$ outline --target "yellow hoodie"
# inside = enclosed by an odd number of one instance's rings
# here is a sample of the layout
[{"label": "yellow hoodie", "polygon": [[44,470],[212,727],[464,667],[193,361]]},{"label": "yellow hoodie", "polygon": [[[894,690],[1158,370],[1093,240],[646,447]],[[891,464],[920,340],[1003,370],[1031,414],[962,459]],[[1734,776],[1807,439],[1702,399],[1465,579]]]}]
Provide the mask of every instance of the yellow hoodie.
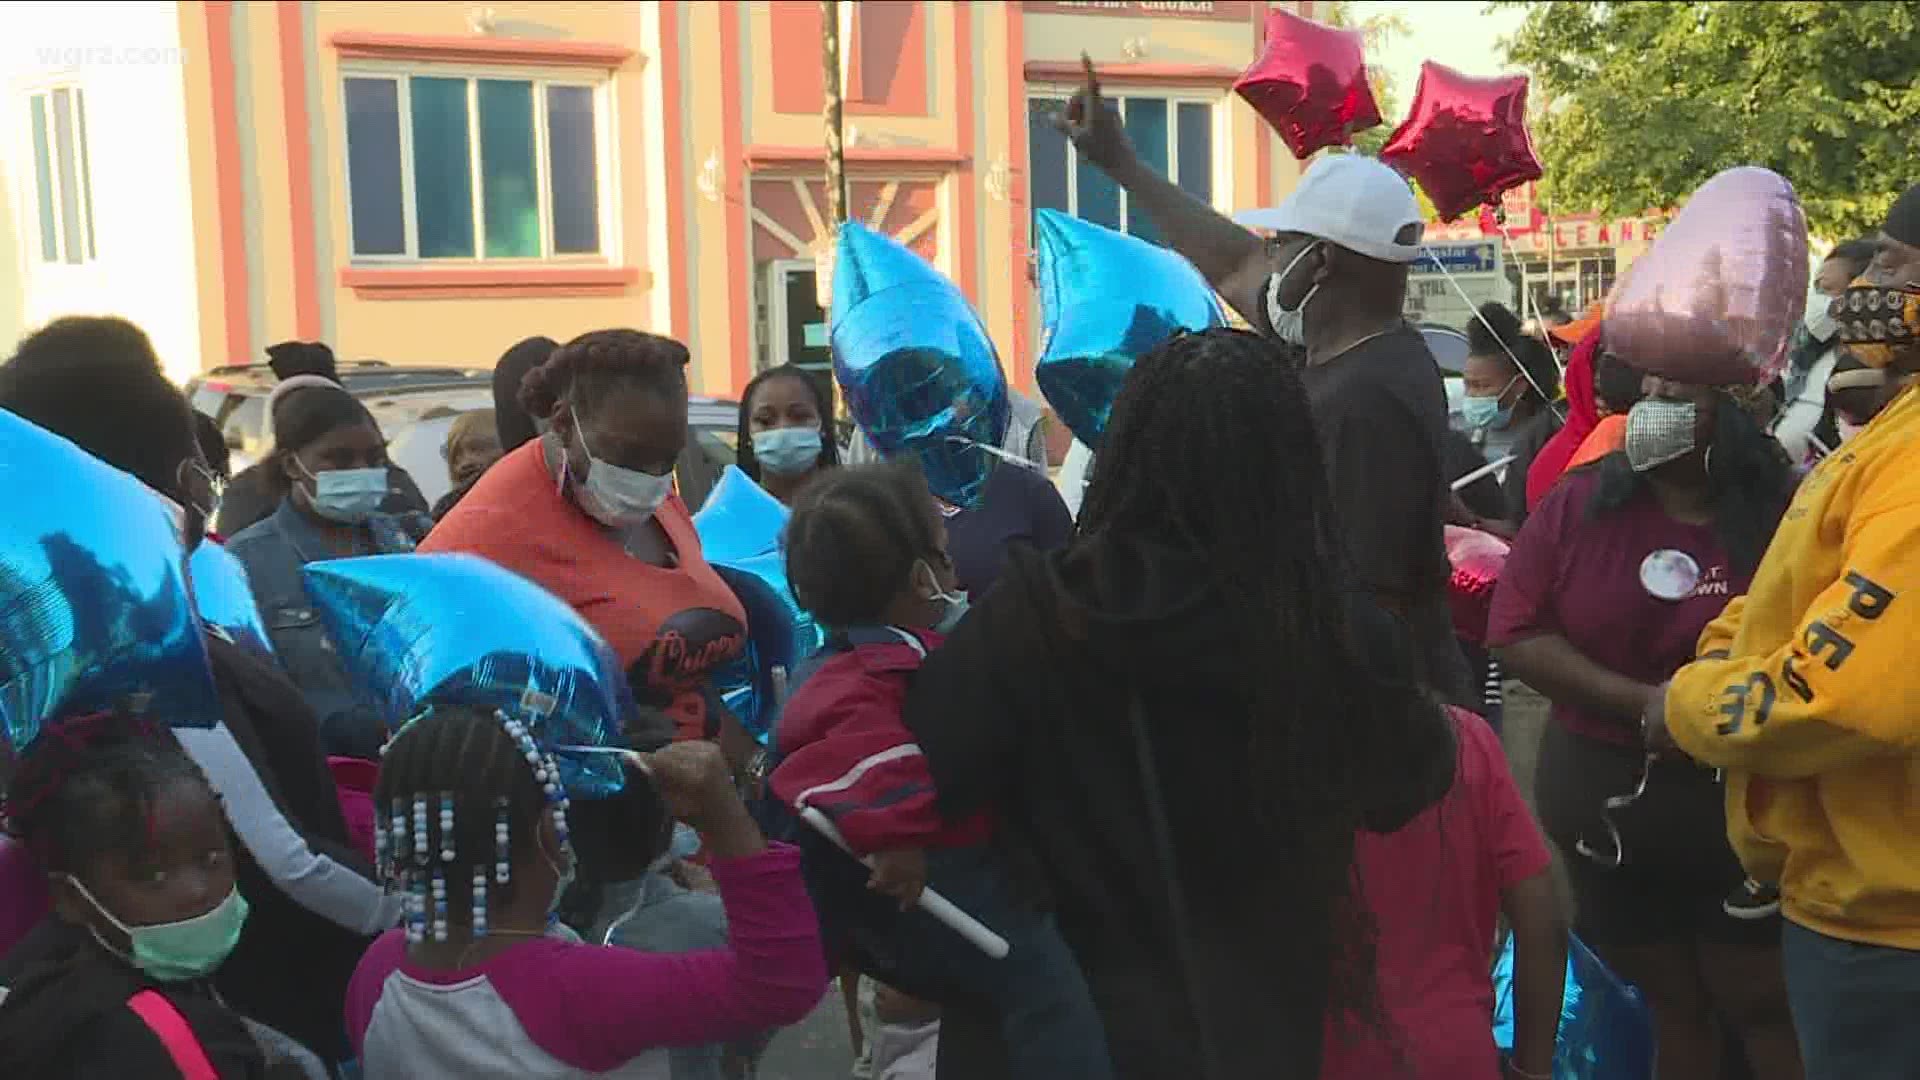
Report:
[{"label": "yellow hoodie", "polygon": [[1796,924],[1834,938],[1920,950],[1920,393],[1910,386],[1856,437],[1804,479],[1744,598],[1735,601],[1702,635],[1697,660],[1674,675],[1666,700],[1668,725],[1677,744],[1695,759],[1726,770],[1729,833],[1736,850],[1754,877],[1782,882],[1784,914]]}]

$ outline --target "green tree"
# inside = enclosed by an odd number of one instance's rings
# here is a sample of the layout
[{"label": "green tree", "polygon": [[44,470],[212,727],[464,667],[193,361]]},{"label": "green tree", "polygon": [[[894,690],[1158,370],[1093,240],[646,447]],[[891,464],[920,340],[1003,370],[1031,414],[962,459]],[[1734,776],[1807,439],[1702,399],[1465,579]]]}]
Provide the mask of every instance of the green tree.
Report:
[{"label": "green tree", "polygon": [[1751,163],[1771,168],[1795,184],[1815,235],[1837,240],[1874,231],[1893,199],[1920,175],[1920,148],[1915,121],[1920,115],[1920,2],[1501,2],[1493,6],[1527,8],[1524,24],[1506,44],[1508,59],[1534,73],[1536,93],[1550,100],[1534,130],[1545,170],[1543,191],[1557,209],[1626,213],[1678,205],[1705,180],[1725,168]]},{"label": "green tree", "polygon": [[[1360,30],[1364,37],[1366,54],[1374,54],[1392,37],[1410,32],[1410,27],[1403,17],[1395,13],[1376,13],[1363,17],[1359,16],[1350,0],[1334,0],[1315,8],[1314,19],[1330,26]],[[1382,124],[1354,134],[1354,148],[1365,155],[1377,157],[1400,120],[1397,89],[1391,72],[1379,65],[1369,65],[1368,80],[1382,119]]]}]

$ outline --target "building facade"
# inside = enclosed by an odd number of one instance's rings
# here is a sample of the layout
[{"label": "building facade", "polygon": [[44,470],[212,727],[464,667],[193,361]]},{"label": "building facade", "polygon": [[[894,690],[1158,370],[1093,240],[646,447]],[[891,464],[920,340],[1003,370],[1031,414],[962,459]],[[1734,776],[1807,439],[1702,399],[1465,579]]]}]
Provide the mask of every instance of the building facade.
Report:
[{"label": "building facade", "polygon": [[822,28],[832,16],[842,28],[849,214],[908,242],[956,282],[983,315],[1015,383],[1030,387],[1037,306],[1026,268],[1032,210],[1046,205],[1149,236],[1148,226],[1098,170],[1083,168],[1048,119],[1077,85],[1081,52],[1090,54],[1142,152],[1187,189],[1225,211],[1274,202],[1290,188],[1299,166],[1229,86],[1259,49],[1268,2],[844,0],[829,11],[814,0],[551,3],[157,2],[0,4],[0,38],[21,44],[7,79],[0,230],[0,335],[8,339],[61,313],[123,313],[149,329],[174,376],[262,357],[265,344],[289,338],[328,340],[344,358],[488,366],[518,338],[631,325],[688,343],[698,391],[732,395],[762,366],[826,359],[816,260],[829,238],[823,185]]},{"label": "building facade", "polygon": [[[1551,214],[1537,198],[1536,183],[1530,182],[1505,193],[1501,202],[1502,220],[1497,223],[1490,212],[1465,215],[1453,222],[1429,221],[1426,232],[1428,243],[1458,246],[1497,245],[1507,285],[1500,300],[1514,307],[1525,299],[1529,311],[1558,309],[1576,316],[1604,298],[1632,262],[1647,251],[1672,214],[1654,210],[1635,216],[1612,217],[1590,212]],[[1436,294],[1443,284],[1428,280],[1425,288]],[[1447,298],[1432,297],[1436,302],[1445,303]]]}]

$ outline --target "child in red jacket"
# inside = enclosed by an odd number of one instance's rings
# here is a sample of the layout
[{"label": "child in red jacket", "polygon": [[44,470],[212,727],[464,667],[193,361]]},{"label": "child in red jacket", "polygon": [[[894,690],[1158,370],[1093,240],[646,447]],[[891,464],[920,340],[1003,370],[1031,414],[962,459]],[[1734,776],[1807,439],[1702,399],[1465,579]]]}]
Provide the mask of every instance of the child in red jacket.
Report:
[{"label": "child in red jacket", "polygon": [[[939,816],[930,772],[901,714],[912,673],[967,609],[946,550],[945,524],[919,471],[908,463],[838,469],[812,482],[796,504],[786,535],[787,573],[797,600],[832,632],[826,652],[787,701],[775,738],[780,762],[769,779],[773,792],[788,807],[816,809],[833,821],[853,851],[874,861],[867,887],[899,902],[899,914],[876,919],[870,909],[846,917],[831,899],[817,898],[829,922],[840,916],[858,953],[884,958],[878,976],[936,1000],[988,1001],[1000,1015],[1013,1078],[1103,1080],[1113,1076],[1101,1021],[1077,962],[1049,916],[1021,904],[988,844],[992,825],[983,815],[953,823]],[[995,961],[911,905],[928,884],[1010,941],[1010,954]],[[814,845],[808,859],[846,860],[846,855]]]}]

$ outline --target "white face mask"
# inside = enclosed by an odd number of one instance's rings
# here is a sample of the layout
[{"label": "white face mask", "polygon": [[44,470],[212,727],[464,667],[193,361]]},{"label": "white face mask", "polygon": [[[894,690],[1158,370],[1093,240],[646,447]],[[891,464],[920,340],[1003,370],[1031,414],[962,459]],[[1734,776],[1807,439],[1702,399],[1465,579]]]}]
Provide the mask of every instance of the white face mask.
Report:
[{"label": "white face mask", "polygon": [[[588,470],[587,477],[576,485],[576,497],[585,513],[611,528],[628,528],[646,522],[673,492],[673,477],[671,473],[659,476],[614,465],[594,456],[575,415],[572,421],[587,454]],[[563,455],[562,471],[565,476],[566,469]]]},{"label": "white face mask", "polygon": [[1320,240],[1307,244],[1283,269],[1269,276],[1265,300],[1269,322],[1278,338],[1291,345],[1302,347],[1306,345],[1305,324],[1305,310],[1320,288],[1317,282],[1310,288],[1297,306],[1291,309],[1284,308],[1279,299],[1283,283],[1301,261],[1319,246]]},{"label": "white face mask", "polygon": [[312,482],[311,501],[315,513],[329,520],[344,524],[361,524],[378,511],[389,493],[389,472],[386,466],[356,469],[331,469],[313,473],[302,466]]},{"label": "white face mask", "polygon": [[1835,416],[1835,425],[1840,443],[1844,444],[1851,440],[1861,432],[1866,425],[1853,423],[1840,416]]}]

